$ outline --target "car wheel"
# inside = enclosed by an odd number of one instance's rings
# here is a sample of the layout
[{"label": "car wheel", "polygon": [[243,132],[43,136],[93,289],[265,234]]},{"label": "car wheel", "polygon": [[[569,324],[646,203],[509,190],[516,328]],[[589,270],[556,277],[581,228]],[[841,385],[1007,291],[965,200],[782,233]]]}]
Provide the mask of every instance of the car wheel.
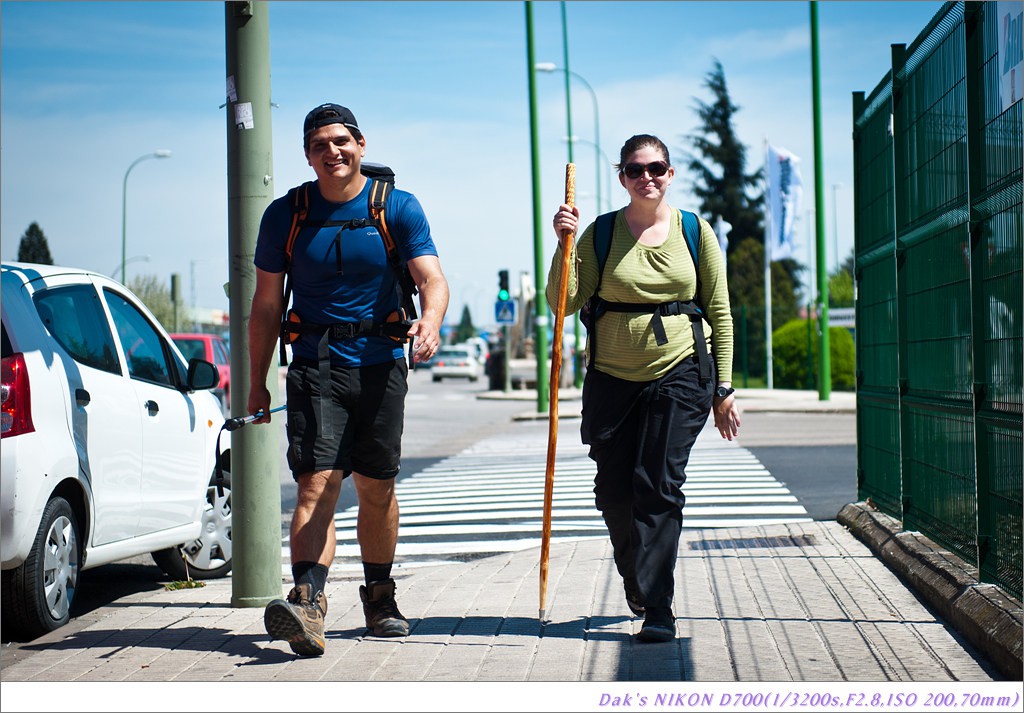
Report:
[{"label": "car wheel", "polygon": [[219,488],[215,473],[207,487],[202,516],[202,524],[199,538],[191,542],[151,553],[154,561],[170,577],[177,580],[193,579],[198,580],[225,577],[231,569],[232,555],[232,525],[230,473],[223,472],[224,481]]},{"label": "car wheel", "polygon": [[476,376],[471,376],[470,375],[469,380],[471,383],[474,382],[478,381],[478,377]]},{"label": "car wheel", "polygon": [[442,377],[438,375],[433,375],[432,377],[432,381],[435,382],[440,382],[442,381]]},{"label": "car wheel", "polygon": [[4,627],[19,637],[35,638],[66,624],[70,618],[70,609],[75,596],[80,569],[81,541],[77,519],[68,501],[61,497],[54,497],[44,509],[40,525],[28,557],[20,567],[3,573]]}]

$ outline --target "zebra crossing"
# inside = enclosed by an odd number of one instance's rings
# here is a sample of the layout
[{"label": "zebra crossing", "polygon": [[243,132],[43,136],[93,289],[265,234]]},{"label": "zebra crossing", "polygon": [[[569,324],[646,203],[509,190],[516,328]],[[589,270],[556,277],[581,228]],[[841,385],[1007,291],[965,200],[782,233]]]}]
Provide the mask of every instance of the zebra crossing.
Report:
[{"label": "zebra crossing", "polygon": [[[396,490],[400,506],[400,528],[395,563],[401,568],[457,562],[541,546],[548,429],[546,422],[534,422],[484,440],[397,483]],[[812,521],[804,507],[752,454],[736,442],[724,441],[710,425],[701,433],[691,453],[685,487],[684,528],[729,528]],[[593,501],[594,464],[587,455],[587,447],[579,443],[578,428],[573,424],[557,437],[551,524],[551,545],[566,541],[607,537],[605,525]],[[337,547],[332,571],[362,570],[355,532],[357,512],[356,507],[336,513]],[[285,563],[289,558],[285,539]]]}]

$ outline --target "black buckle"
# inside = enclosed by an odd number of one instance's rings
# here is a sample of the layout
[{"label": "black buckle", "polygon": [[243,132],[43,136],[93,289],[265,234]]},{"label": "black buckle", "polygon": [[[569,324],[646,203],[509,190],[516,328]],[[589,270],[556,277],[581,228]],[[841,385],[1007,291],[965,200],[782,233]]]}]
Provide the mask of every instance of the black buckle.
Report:
[{"label": "black buckle", "polygon": [[344,323],[340,324],[335,324],[330,326],[329,330],[330,339],[333,340],[347,339],[356,337],[358,325],[355,323]]}]

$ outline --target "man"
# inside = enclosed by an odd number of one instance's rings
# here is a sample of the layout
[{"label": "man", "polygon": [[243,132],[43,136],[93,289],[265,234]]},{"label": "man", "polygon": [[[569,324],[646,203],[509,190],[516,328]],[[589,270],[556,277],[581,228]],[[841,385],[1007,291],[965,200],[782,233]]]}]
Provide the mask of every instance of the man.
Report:
[{"label": "man", "polygon": [[[320,655],[324,653],[325,584],[336,547],[335,508],[344,478],[351,474],[358,498],[357,536],[366,580],[360,591],[368,631],[375,636],[406,636],[410,626],[397,607],[391,572],[397,540],[399,513],[394,486],[399,467],[408,371],[402,340],[392,332],[400,303],[399,283],[381,237],[371,220],[368,198],[372,182],[360,170],[367,143],[350,109],[326,103],[308,112],[303,127],[305,157],[316,175],[308,190],[309,212],[291,250],[292,312],[300,326],[287,376],[288,463],[299,489],[289,532],[294,585],[285,600],[274,600],[265,608],[265,625],[272,638],[286,640],[297,655]],[[255,252],[256,280],[249,329],[251,374],[248,411],[270,413],[270,395],[265,383],[280,333],[288,259],[286,246],[295,208],[286,196],[273,201],[263,215]],[[430,359],[437,350],[449,293],[423,211],[415,196],[395,188],[386,202],[386,223],[418,290],[421,318],[407,327],[415,361]],[[269,414],[254,423],[270,422]]]}]

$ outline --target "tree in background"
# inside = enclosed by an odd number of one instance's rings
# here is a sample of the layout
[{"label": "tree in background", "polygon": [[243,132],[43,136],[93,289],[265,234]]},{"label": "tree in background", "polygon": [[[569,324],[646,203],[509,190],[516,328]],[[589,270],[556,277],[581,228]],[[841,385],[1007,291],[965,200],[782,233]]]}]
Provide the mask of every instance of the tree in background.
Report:
[{"label": "tree in background", "polygon": [[[172,300],[169,286],[165,284],[155,275],[140,275],[130,279],[128,287],[149,309],[165,329],[170,332],[175,331],[175,308]],[[180,315],[184,319],[185,315]]]},{"label": "tree in background", "polygon": [[[683,137],[692,143],[693,151],[684,151],[687,167],[694,177],[690,188],[699,200],[698,212],[713,225],[717,215],[732,225],[727,252],[727,266],[730,300],[734,314],[735,371],[744,371],[738,359],[746,351],[749,374],[764,377],[766,369],[764,255],[763,192],[763,170],[747,173],[747,148],[739,140],[733,127],[733,118],[740,108],[731,101],[721,63],[716,58],[713,69],[705,76],[704,86],[713,94],[711,103],[695,99],[695,110],[702,123],[696,133]],[[784,324],[797,316],[799,308],[796,288],[803,268],[794,259],[773,261],[771,267],[773,324]],[[746,306],[748,345],[745,351],[739,342],[742,333],[735,321],[741,306]]]},{"label": "tree in background", "polygon": [[456,328],[455,337],[455,342],[458,343],[464,342],[476,335],[476,330],[473,325],[470,310],[468,305],[464,305],[460,322]]},{"label": "tree in background", "polygon": [[855,258],[852,250],[849,256],[836,271],[829,277],[829,307],[854,307],[854,286],[853,273]]},{"label": "tree in background", "polygon": [[703,84],[711,93],[713,98],[710,104],[695,98],[695,110],[702,123],[696,133],[683,137],[692,144],[693,151],[684,150],[687,168],[695,177],[691,184],[691,190],[698,199],[700,215],[713,224],[716,217],[720,216],[731,225],[728,255],[730,259],[744,239],[752,238],[763,243],[763,192],[756,193],[762,186],[762,170],[746,173],[747,149],[739,140],[733,128],[733,118],[740,108],[730,101],[722,64],[716,59]]},{"label": "tree in background", "polygon": [[18,247],[17,261],[50,265],[54,265],[45,235],[40,227],[36,222],[32,222],[22,237]]}]

